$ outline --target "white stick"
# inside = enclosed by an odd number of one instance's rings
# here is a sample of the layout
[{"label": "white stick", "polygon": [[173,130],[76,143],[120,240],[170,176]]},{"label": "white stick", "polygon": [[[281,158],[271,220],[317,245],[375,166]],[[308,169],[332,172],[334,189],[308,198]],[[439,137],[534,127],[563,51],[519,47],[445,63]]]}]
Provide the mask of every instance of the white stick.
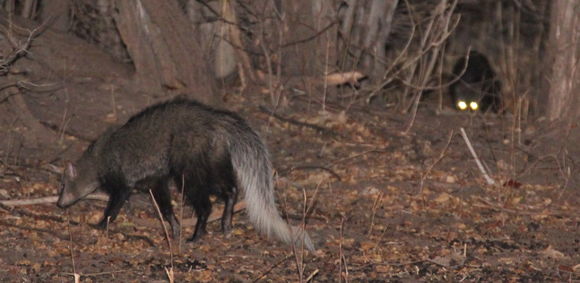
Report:
[{"label": "white stick", "polygon": [[489,185],[494,185],[495,181],[489,176],[484,167],[482,163],[478,157],[469,140],[464,129],[461,126],[460,130],[461,134],[465,141],[468,147],[476,162],[478,167],[483,175],[486,181]]}]

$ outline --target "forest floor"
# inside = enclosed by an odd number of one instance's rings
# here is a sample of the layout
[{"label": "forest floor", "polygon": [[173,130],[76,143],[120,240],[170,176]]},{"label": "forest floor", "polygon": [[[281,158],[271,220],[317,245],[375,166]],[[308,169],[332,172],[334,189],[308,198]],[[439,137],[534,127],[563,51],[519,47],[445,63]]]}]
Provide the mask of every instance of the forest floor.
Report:
[{"label": "forest floor", "polygon": [[[536,143],[545,132],[537,125],[524,125],[522,131],[514,131],[512,115],[468,114],[451,111],[436,115],[430,107],[420,107],[411,130],[404,133],[410,117],[391,110],[353,107],[345,111],[331,102],[323,112],[321,105],[305,98],[291,98],[275,118],[258,107],[265,97],[230,96],[228,105],[243,116],[261,133],[271,152],[277,173],[277,193],[279,208],[291,224],[305,226],[317,246],[315,253],[294,249],[257,233],[242,210],[234,216],[234,230],[227,236],[221,234],[218,220],[208,224],[209,234],[196,243],[187,243],[182,239],[172,240],[169,247],[159,220],[147,194],[135,194],[106,232],[91,227],[101,217],[105,202],[93,200],[82,201],[67,210],[60,209],[53,203],[0,208],[0,282],[73,282],[75,273],[80,275],[80,282],[167,282],[171,271],[176,282],[300,282],[401,282],[431,281],[468,282],[567,282],[580,281],[580,189],[576,180],[578,151],[564,148],[552,154]],[[56,195],[59,187],[59,176],[34,166],[14,164],[5,160],[0,165],[0,199],[25,199]],[[487,166],[496,185],[488,185],[460,133],[463,127],[477,155]],[[192,209],[186,205],[181,216],[192,218]],[[174,204],[182,212],[179,194],[175,191]],[[184,227],[183,238],[191,236],[192,226]]]}]

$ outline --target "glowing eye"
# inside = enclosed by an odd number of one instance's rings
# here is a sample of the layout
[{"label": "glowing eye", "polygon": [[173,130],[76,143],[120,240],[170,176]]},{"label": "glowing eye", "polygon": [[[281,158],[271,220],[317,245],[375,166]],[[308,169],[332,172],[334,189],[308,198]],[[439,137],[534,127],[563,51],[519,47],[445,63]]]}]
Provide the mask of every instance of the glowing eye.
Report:
[{"label": "glowing eye", "polygon": [[464,101],[458,101],[457,103],[457,107],[461,110],[466,110],[467,108],[467,103]]},{"label": "glowing eye", "polygon": [[478,106],[479,107],[477,102],[470,102],[469,107],[470,105],[471,110],[475,111],[478,110]]}]

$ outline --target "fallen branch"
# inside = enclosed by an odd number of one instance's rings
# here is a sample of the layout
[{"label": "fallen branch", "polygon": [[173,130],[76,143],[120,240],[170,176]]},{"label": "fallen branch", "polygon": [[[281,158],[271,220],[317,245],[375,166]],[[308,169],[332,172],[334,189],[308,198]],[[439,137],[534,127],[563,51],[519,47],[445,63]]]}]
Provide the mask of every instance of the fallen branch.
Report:
[{"label": "fallen branch", "polygon": [[468,138],[464,129],[465,128],[460,128],[460,130],[461,134],[467,145],[472,155],[473,156],[480,171],[489,185],[494,185],[495,181],[489,176],[482,163],[478,157]]},{"label": "fallen branch", "polygon": [[[37,204],[56,203],[58,199],[58,196],[48,196],[50,197],[45,197],[30,199],[7,200],[2,200],[0,203],[5,206],[16,206],[33,205]],[[106,201],[110,198],[106,194],[102,193],[93,193],[95,194],[90,194],[82,199],[95,200],[99,200]]]},{"label": "fallen branch", "polygon": [[341,136],[340,134],[333,131],[329,129],[316,125],[308,123],[302,122],[292,119],[283,117],[280,115],[275,113],[269,109],[263,106],[260,106],[259,109],[263,112],[267,114],[284,122],[286,122],[299,126],[311,128],[315,130],[325,134],[329,134],[335,136]]},{"label": "fallen branch", "polygon": [[511,209],[503,207],[501,205],[490,202],[492,201],[487,200],[482,197],[476,196],[478,197],[473,198],[481,203],[473,203],[473,207],[477,207],[482,208],[494,210],[511,214],[525,215],[536,216],[552,216],[559,217],[576,218],[580,217],[580,214],[562,210],[558,210],[545,208],[542,210],[538,210],[528,211],[520,209]]},{"label": "fallen branch", "polygon": [[297,170],[313,170],[320,169],[325,171],[329,173],[334,177],[335,177],[340,183],[341,179],[340,175],[339,175],[331,169],[323,166],[308,166],[304,165],[306,166],[296,166],[289,169],[288,172],[291,172]]},{"label": "fallen branch", "polygon": [[23,230],[37,232],[51,235],[59,239],[65,241],[69,241],[68,237],[59,233],[53,229],[36,228],[32,227],[28,227],[21,225],[14,224],[3,220],[0,220],[0,226],[3,226],[2,231],[7,230],[6,226],[7,227],[9,227]]}]

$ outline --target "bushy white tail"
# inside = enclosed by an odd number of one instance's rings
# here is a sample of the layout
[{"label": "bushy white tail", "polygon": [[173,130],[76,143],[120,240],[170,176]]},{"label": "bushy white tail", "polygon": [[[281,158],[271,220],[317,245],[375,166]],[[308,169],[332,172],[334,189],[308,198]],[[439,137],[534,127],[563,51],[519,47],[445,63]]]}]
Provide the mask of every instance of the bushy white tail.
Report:
[{"label": "bushy white tail", "polygon": [[237,132],[229,132],[230,136],[230,153],[234,170],[238,180],[238,184],[243,192],[250,221],[255,225],[257,229],[269,237],[273,235],[289,245],[295,245],[299,248],[303,242],[308,250],[315,251],[314,246],[308,234],[299,227],[293,227],[288,225],[281,217],[276,207],[275,200],[272,173],[272,168],[268,152],[257,134],[248,128],[246,129],[237,129]]}]

